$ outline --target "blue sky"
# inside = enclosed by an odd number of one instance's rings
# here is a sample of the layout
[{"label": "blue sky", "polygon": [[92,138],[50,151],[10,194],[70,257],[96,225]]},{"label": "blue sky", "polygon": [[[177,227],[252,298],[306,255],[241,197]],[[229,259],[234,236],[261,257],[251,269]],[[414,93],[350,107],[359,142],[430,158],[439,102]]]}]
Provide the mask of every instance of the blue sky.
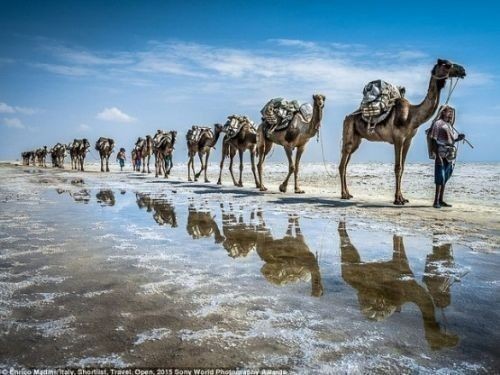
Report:
[{"label": "blue sky", "polygon": [[[118,145],[130,149],[135,139],[160,129],[177,129],[181,134],[176,160],[185,160],[184,132],[193,124],[211,125],[234,113],[246,114],[258,123],[260,109],[270,98],[279,96],[306,102],[317,92],[327,96],[322,128],[322,135],[327,161],[338,163],[343,118],[359,105],[364,84],[377,78],[405,86],[410,101],[418,102],[425,96],[431,69],[437,58],[446,58],[465,66],[468,76],[459,83],[451,100],[457,109],[457,126],[476,145],[475,149],[460,148],[462,161],[499,161],[496,149],[500,104],[497,93],[499,80],[499,6],[457,1],[450,3],[426,2],[384,2],[384,6],[372,2],[296,1],[0,1],[0,159],[14,159],[24,150],[83,137],[94,141],[100,136],[114,137]],[[353,158],[354,162],[393,161],[393,149],[389,144],[365,142]],[[409,161],[427,161],[423,125],[413,142]],[[313,139],[304,157],[305,161],[321,161],[321,147]],[[284,153],[277,149],[272,159],[285,161]]]}]

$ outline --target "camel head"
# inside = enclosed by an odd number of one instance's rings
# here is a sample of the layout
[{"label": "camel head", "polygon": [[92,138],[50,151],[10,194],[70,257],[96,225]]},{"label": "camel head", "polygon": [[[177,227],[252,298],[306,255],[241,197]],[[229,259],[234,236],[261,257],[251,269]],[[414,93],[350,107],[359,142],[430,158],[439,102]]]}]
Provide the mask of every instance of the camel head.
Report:
[{"label": "camel head", "polygon": [[438,59],[437,62],[432,71],[432,75],[437,79],[456,78],[464,78],[466,75],[465,69],[461,65],[453,63],[448,60],[442,59]]},{"label": "camel head", "polygon": [[319,109],[323,109],[326,98],[324,95],[320,94],[314,94],[313,97],[313,101],[316,106],[318,106]]},{"label": "camel head", "polygon": [[88,140],[85,138],[83,138],[82,141],[83,146],[85,150],[89,148],[90,148],[90,144]]},{"label": "camel head", "polygon": [[220,132],[222,132],[224,127],[222,127],[224,126],[218,123],[217,123],[215,124],[214,125],[214,133],[216,134],[220,134]]},{"label": "camel head", "polygon": [[172,139],[171,144],[172,142],[172,146],[174,144],[176,139],[177,133],[177,132],[178,131],[174,130],[170,132]]}]

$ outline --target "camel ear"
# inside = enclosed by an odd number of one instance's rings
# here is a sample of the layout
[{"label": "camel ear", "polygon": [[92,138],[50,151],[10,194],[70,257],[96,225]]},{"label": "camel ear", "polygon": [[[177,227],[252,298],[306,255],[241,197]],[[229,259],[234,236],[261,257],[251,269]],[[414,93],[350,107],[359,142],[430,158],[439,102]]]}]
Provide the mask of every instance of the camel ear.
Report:
[{"label": "camel ear", "polygon": [[441,59],[438,58],[437,60],[437,64],[440,65],[444,64],[445,60]]}]

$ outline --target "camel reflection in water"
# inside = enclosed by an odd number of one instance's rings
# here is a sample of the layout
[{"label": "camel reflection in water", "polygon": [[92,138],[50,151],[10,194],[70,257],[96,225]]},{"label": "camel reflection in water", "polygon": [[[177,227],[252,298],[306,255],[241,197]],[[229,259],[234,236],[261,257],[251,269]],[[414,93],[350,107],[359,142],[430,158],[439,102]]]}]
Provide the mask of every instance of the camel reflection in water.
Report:
[{"label": "camel reflection in water", "polygon": [[[356,248],[351,242],[344,223],[340,221],[338,229],[340,241],[342,278],[358,292],[358,299],[361,311],[370,320],[380,321],[389,318],[395,311],[399,311],[405,303],[415,303],[421,312],[423,320],[426,339],[432,349],[440,349],[446,347],[452,347],[458,345],[458,336],[444,331],[436,319],[436,307],[445,307],[449,305],[450,301],[449,283],[446,276],[440,275],[437,267],[433,267],[429,264],[438,260],[450,260],[449,251],[434,248],[433,255],[427,257],[426,268],[424,283],[430,288],[428,290],[416,282],[406,255],[402,237],[394,235],[392,260],[387,261],[363,262]],[[449,286],[443,288],[443,283]]]},{"label": "camel reflection in water", "polygon": [[103,206],[114,206],[115,204],[115,198],[114,194],[112,190],[100,190],[96,195],[97,202],[99,203]]},{"label": "camel reflection in water", "polygon": [[189,211],[187,231],[194,239],[214,236],[216,243],[221,243],[231,258],[246,257],[251,251],[255,249],[260,258],[265,262],[261,269],[263,276],[271,283],[279,285],[311,280],[311,295],[320,297],[323,293],[323,289],[319,267],[316,256],[310,252],[300,229],[298,217],[290,216],[286,234],[283,238],[275,239],[265,223],[261,211],[252,211],[250,217],[250,223],[245,223],[241,212],[237,216],[230,205],[230,211],[225,211],[221,204],[223,225],[222,234],[211,212],[197,211],[191,204]]},{"label": "camel reflection in water", "polygon": [[177,219],[174,207],[170,202],[164,199],[156,199],[146,194],[136,193],[136,201],[139,208],[146,208],[146,212],[152,212],[154,209],[153,217],[156,222],[160,225],[167,225],[173,228],[178,227]]}]

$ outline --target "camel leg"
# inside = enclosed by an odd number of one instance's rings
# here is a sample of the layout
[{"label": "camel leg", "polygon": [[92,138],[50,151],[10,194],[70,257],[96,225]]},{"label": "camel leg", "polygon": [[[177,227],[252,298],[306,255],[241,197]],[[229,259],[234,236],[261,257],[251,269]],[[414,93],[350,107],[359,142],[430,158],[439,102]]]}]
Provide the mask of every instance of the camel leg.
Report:
[{"label": "camel leg", "polygon": [[341,188],[342,190],[341,195],[341,199],[349,199],[353,197],[349,192],[347,186],[346,176],[347,166],[350,160],[351,156],[358,148],[361,142],[361,138],[352,134],[349,140],[344,133],[341,160],[339,164],[339,173],[341,180]]},{"label": "camel leg", "polygon": [[110,172],[109,165],[109,159],[110,155],[108,155],[106,159],[106,172]]},{"label": "camel leg", "polygon": [[228,153],[226,153],[228,145],[224,143],[222,148],[222,152],[220,166],[220,170],[219,177],[217,183],[217,185],[221,185],[223,183],[221,182],[223,167],[225,158],[227,154]]},{"label": "camel leg", "polygon": [[157,178],[159,174],[159,152],[155,152],[154,154],[155,158],[155,178]]},{"label": "camel leg", "polygon": [[101,166],[101,172],[104,172],[104,157],[102,156],[100,156]]},{"label": "camel leg", "polygon": [[150,168],[150,160],[151,156],[149,153],[147,156],[147,173],[151,173]]},{"label": "camel leg", "polygon": [[305,146],[303,146],[298,148],[296,152],[295,163],[294,175],[295,189],[295,193],[302,194],[304,193],[304,190],[300,189],[298,182],[298,177],[300,160],[303,153],[305,149]]},{"label": "camel leg", "polygon": [[146,157],[144,156],[140,159],[142,159],[142,173],[146,173]]},{"label": "camel leg", "polygon": [[[411,144],[411,139],[407,139],[403,144],[402,158],[401,165],[401,180],[404,173],[404,170],[406,158],[408,152]],[[404,198],[401,192],[401,196],[402,198],[404,203],[409,203],[409,200]]]},{"label": "camel leg", "polygon": [[233,168],[234,162],[234,158],[236,154],[236,149],[233,147],[229,146],[228,150],[230,158],[229,169],[230,173],[233,183],[234,186],[238,186],[238,185],[234,176]]},{"label": "camel leg", "polygon": [[260,191],[265,191],[268,189],[264,186],[263,182],[262,173],[262,168],[266,157],[272,148],[273,144],[273,143],[265,139],[264,138],[263,144],[259,146],[258,152],[259,158],[258,165],[257,163],[258,176]]},{"label": "camel leg", "polygon": [[240,149],[238,150],[239,154],[240,165],[239,168],[239,180],[238,185],[239,187],[243,187],[242,178],[243,166],[243,162],[244,150],[242,149]]},{"label": "camel leg", "polygon": [[403,145],[400,141],[395,144],[395,166],[394,168],[396,183],[395,199],[393,203],[396,205],[405,205],[404,199],[401,192],[401,187],[402,167],[403,149]]},{"label": "camel leg", "polygon": [[210,153],[210,150],[206,153],[205,158],[204,169],[204,173],[205,183],[209,183],[210,181],[208,179],[207,175],[208,161]]},{"label": "camel leg", "polygon": [[294,172],[295,168],[293,159],[292,155],[293,151],[293,149],[289,147],[285,147],[285,150],[288,161],[289,166],[289,170],[287,175],[285,179],[281,185],[280,184],[279,189],[282,193],[286,192],[289,179]]},{"label": "camel leg", "polygon": [[[195,179],[194,179],[196,182],[203,171],[204,169],[203,159],[203,156],[201,152],[198,152],[199,159],[201,164],[200,170],[199,172],[195,174]],[[194,164],[193,166],[193,173],[194,171]]]},{"label": "camel leg", "polygon": [[255,149],[253,149],[251,150],[250,151],[251,165],[252,171],[254,178],[255,183],[257,188],[261,187],[260,186],[258,179],[257,180],[255,161]]},{"label": "camel leg", "polygon": [[188,181],[192,181],[190,173],[191,171],[191,165],[193,162],[193,156],[191,155],[189,155],[189,158],[187,166],[188,170]]}]

